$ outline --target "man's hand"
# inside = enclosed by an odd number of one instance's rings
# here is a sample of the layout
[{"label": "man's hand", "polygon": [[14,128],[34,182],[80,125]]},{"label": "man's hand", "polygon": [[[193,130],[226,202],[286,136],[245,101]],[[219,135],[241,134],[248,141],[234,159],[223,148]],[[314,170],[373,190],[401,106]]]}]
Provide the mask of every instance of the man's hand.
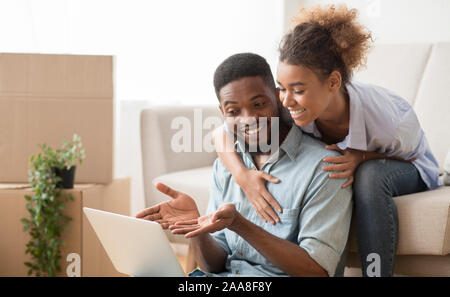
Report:
[{"label": "man's hand", "polygon": [[178,222],[173,225],[169,227],[173,234],[185,234],[185,237],[188,238],[194,237],[206,233],[213,233],[221,230],[227,228],[233,229],[236,219],[236,217],[239,215],[233,203],[228,203],[220,206],[216,212],[195,219]]},{"label": "man's hand", "polygon": [[162,183],[157,183],[155,188],[164,194],[169,196],[173,199],[143,210],[136,214],[136,218],[140,218],[146,220],[158,222],[165,230],[171,225],[175,224],[175,222],[196,219],[200,216],[195,201],[189,196],[173,189]]}]

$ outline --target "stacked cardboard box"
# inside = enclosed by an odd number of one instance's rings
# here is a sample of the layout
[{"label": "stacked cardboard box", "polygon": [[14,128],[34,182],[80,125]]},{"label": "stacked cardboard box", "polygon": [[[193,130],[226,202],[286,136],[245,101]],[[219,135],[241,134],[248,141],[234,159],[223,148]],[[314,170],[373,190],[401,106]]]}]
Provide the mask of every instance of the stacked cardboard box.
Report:
[{"label": "stacked cardboard box", "polygon": [[[115,179],[112,183],[106,185],[98,184],[75,184],[74,189],[64,190],[64,194],[71,194],[74,200],[67,203],[64,214],[72,218],[70,225],[70,231],[64,231],[62,239],[65,243],[61,250],[61,257],[60,264],[61,269],[60,277],[77,273],[82,276],[120,276],[108,257],[90,224],[82,211],[82,207],[89,207],[126,215],[129,215],[130,178]],[[0,238],[2,238],[0,246],[0,276],[26,276],[28,269],[23,263],[31,259],[30,255],[25,255],[26,244],[30,239],[29,233],[23,231],[23,224],[20,219],[29,217],[26,205],[25,195],[33,195],[32,189],[26,184],[0,184]],[[72,254],[78,254],[80,262],[74,264],[78,267],[72,268],[73,259],[67,257]]]},{"label": "stacked cardboard box", "polygon": [[39,152],[38,144],[45,142],[53,148],[61,147],[63,138],[71,140],[74,133],[80,135],[87,153],[85,163],[76,170],[76,182],[109,184],[113,178],[113,57],[107,56],[56,55],[32,54],[0,54],[0,183],[28,183],[28,162],[31,155]]},{"label": "stacked cardboard box", "polygon": [[23,231],[23,225],[20,219],[29,216],[25,207],[26,201],[24,196],[33,194],[28,181],[29,160],[32,154],[36,155],[40,150],[38,144],[46,143],[55,149],[61,147],[63,138],[70,141],[74,133],[80,135],[86,152],[86,158],[81,166],[77,165],[74,189],[64,190],[73,195],[74,201],[68,203],[64,212],[73,219],[70,224],[71,232],[64,231],[63,238],[66,244],[62,250],[61,275],[65,276],[69,265],[75,260],[68,255],[79,255],[81,265],[80,270],[81,276],[113,276],[120,275],[114,268],[82,211],[85,206],[127,215],[130,211],[130,182],[128,178],[114,179],[113,166],[113,133],[114,129],[113,92],[113,57],[109,56],[25,54],[0,54],[0,260],[0,276],[25,276],[28,270],[24,263],[29,260],[29,255],[25,255],[25,246],[29,239],[28,233]]}]

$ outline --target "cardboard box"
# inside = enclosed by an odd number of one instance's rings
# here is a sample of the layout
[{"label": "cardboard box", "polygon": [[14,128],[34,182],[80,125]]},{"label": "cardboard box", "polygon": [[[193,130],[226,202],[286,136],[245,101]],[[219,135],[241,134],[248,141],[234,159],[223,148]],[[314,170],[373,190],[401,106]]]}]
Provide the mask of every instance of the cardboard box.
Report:
[{"label": "cardboard box", "polygon": [[[96,184],[76,184],[73,189],[63,191],[72,194],[74,200],[67,203],[64,213],[72,218],[70,224],[71,232],[64,231],[63,236],[65,243],[61,251],[61,276],[66,276],[66,269],[74,260],[67,261],[67,256],[72,253],[80,255],[81,271],[81,276],[122,276],[114,267],[107,255],[86,217],[82,211],[82,207],[89,207],[125,215],[129,215],[130,209],[130,178],[122,178],[113,180],[111,184],[106,185]],[[8,185],[2,184],[0,190],[0,276],[27,276],[28,269],[23,263],[30,260],[30,255],[25,255],[26,245],[30,238],[27,232],[23,232],[23,224],[19,219],[29,217],[24,196],[33,194],[31,188],[25,184]]]},{"label": "cardboard box", "polygon": [[63,137],[70,142],[74,133],[80,134],[86,153],[86,158],[81,166],[77,166],[75,183],[99,183],[108,184],[112,182],[113,174],[113,56],[107,56],[26,54],[0,54],[0,183],[28,183],[28,169],[30,156],[41,151],[37,144],[46,143],[55,149],[61,148]]}]

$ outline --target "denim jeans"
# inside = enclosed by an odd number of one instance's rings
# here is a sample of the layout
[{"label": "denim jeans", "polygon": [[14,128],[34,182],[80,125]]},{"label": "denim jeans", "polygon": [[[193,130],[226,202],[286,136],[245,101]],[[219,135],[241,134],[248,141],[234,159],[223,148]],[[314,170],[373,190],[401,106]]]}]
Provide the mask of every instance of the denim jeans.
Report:
[{"label": "denim jeans", "polygon": [[[353,185],[354,195],[354,212],[353,214],[356,226],[357,241],[363,276],[393,276],[395,260],[395,256],[398,240],[398,220],[397,209],[395,204],[393,198],[397,196],[423,191],[428,189],[422,180],[417,169],[412,163],[393,160],[384,160],[372,160],[364,162],[357,168]],[[379,264],[378,269],[374,266]],[[377,261],[380,263],[373,263]]]}]

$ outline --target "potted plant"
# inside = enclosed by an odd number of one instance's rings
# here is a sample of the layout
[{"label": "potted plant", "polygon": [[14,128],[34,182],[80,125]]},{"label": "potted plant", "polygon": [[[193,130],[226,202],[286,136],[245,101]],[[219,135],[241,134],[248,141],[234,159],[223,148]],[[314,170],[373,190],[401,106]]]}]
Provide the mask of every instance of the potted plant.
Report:
[{"label": "potted plant", "polygon": [[62,149],[54,150],[45,143],[38,146],[44,151],[36,156],[32,155],[30,159],[30,163],[33,169],[29,171],[29,179],[33,192],[33,196],[25,195],[27,202],[26,207],[29,213],[29,218],[22,218],[21,220],[24,224],[24,231],[29,231],[31,239],[26,246],[26,254],[31,254],[31,261],[24,264],[29,268],[28,275],[30,275],[34,272],[36,276],[55,276],[57,272],[61,271],[59,264],[61,257],[60,247],[65,243],[61,238],[62,232],[66,229],[70,230],[68,224],[72,218],[66,216],[62,213],[67,202],[73,200],[72,195],[66,194],[61,190],[64,188],[73,188],[75,169],[75,164],[78,160],[80,166],[85,158],[85,150],[82,148],[81,137],[74,133],[71,144],[64,139]]},{"label": "potted plant", "polygon": [[48,157],[48,161],[51,165],[51,170],[62,180],[57,183],[58,188],[60,186],[65,189],[69,189],[73,188],[74,180],[75,176],[76,162],[79,161],[80,166],[85,158],[85,150],[82,148],[81,137],[74,133],[71,144],[64,139],[62,140],[63,144],[62,149],[58,149],[55,151],[50,147],[48,147],[45,143],[40,146],[44,153]]}]

